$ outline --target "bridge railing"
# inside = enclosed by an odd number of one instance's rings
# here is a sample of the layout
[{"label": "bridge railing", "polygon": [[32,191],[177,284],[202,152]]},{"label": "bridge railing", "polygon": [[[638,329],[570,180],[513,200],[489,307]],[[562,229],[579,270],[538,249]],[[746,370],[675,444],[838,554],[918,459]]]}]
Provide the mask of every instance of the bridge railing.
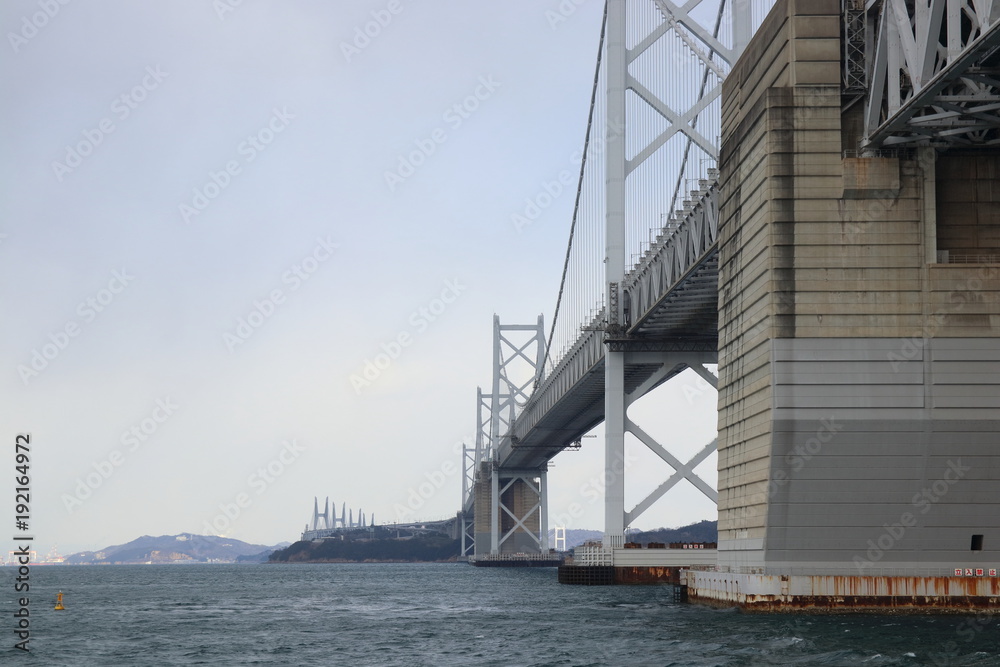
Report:
[{"label": "bridge railing", "polygon": [[[554,370],[543,378],[515,420],[512,430],[514,437],[520,439],[537,424],[538,420],[552,408],[555,402],[574,386],[587,373],[603,359],[604,351],[604,330],[606,326],[605,312],[602,308],[595,314],[590,322],[581,328],[581,333],[574,344],[561,357]],[[501,457],[507,451],[501,447]],[[504,445],[510,447],[509,439]]]},{"label": "bridge railing", "polygon": [[[718,184],[714,182],[703,187],[678,215],[672,218],[626,277],[624,289],[629,296],[633,322],[640,321],[696,267],[715,249],[718,235]],[[545,414],[603,360],[607,321],[603,307],[593,315],[592,319],[581,326],[578,338],[559,358],[553,370],[545,374],[525,404],[519,407],[510,432],[516,440],[523,440]],[[504,461],[513,446],[509,437],[499,445],[500,462]],[[568,445],[577,435],[568,433],[562,446]]]},{"label": "bridge railing", "polygon": [[717,241],[719,213],[719,187],[717,182],[711,182],[686,203],[682,218],[674,217],[625,278],[624,288],[629,300],[631,322],[639,322],[652,311],[666,294],[713,249]]}]

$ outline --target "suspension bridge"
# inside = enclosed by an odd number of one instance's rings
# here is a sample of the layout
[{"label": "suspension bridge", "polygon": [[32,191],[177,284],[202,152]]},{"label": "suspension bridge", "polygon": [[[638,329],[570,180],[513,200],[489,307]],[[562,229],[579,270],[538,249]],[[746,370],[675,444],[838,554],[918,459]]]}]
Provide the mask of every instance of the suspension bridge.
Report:
[{"label": "suspension bridge", "polygon": [[[591,551],[593,565],[640,561],[623,549],[625,529],[680,482],[690,483],[719,506],[719,550],[682,564],[712,567],[689,575],[688,584],[699,596],[748,604],[794,597],[789,586],[813,600],[855,597],[880,598],[889,589],[936,599],[960,589],[931,577],[959,577],[966,599],[997,598],[1000,533],[998,434],[1000,430],[1000,20],[1000,0],[689,0],[608,0],[605,7],[570,235],[552,323],[494,324],[492,386],[477,393],[477,442],[465,450],[462,507],[463,556],[486,559],[512,553],[548,553],[547,465],[602,421],[605,433],[605,520],[603,545]],[[719,390],[719,438],[684,462],[628,416],[628,406],[689,368]],[[674,472],[634,507],[626,508],[624,450],[627,432],[667,463]],[[698,476],[694,468],[718,449],[718,486]]]}]

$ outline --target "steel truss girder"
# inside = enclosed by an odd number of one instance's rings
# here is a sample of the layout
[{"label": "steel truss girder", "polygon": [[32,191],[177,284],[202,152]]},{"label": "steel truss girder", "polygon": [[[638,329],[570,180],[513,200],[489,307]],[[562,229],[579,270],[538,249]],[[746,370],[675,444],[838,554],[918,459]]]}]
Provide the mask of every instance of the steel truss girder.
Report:
[{"label": "steel truss girder", "polygon": [[1000,45],[1000,0],[883,0],[869,4],[873,12],[868,19],[869,29],[877,29],[868,57],[870,89],[866,103],[864,148],[929,145],[939,146],[988,145],[1000,142],[1000,86],[997,79],[998,49]]},{"label": "steel truss girder", "polygon": [[[517,440],[524,440],[530,431],[542,416],[571,391],[588,374],[594,371],[604,357],[603,332],[605,316],[603,308],[586,328],[582,330],[581,335],[567,353],[563,355],[555,369],[543,379],[516,420],[512,433]],[[509,451],[510,443],[506,442],[500,451],[501,463]]]},{"label": "steel truss girder", "polygon": [[[682,288],[685,281],[692,283],[695,272],[716,256],[719,213],[718,197],[719,189],[717,183],[712,183],[700,196],[682,220],[673,219],[625,278],[624,285],[629,311],[630,331],[638,332],[648,320],[665,305],[673,292]],[[717,272],[713,272],[706,284],[698,286],[712,302],[717,301]],[[703,327],[697,327],[707,334]]]},{"label": "steel truss girder", "polygon": [[[717,339],[669,339],[663,340],[644,338],[617,338],[605,340],[608,350],[615,352],[647,352],[651,353],[672,352],[706,352],[715,354],[717,346]],[[630,359],[636,359],[633,355]]]},{"label": "steel truss girder", "polygon": [[[683,293],[680,299],[692,296],[691,290],[683,294],[686,282],[692,280],[696,270],[716,255],[718,227],[718,185],[713,183],[670,234],[661,236],[629,273],[623,287],[630,306],[632,332],[641,328],[645,321],[667,302],[670,295]],[[581,331],[581,335],[552,372],[543,379],[515,421],[512,432],[516,439],[525,440],[531,430],[545,414],[577,387],[584,378],[596,372],[604,357],[605,342],[613,352],[628,349],[654,351],[716,351],[717,339],[713,334],[718,324],[712,323],[701,338],[681,338],[669,336],[667,331],[642,331],[642,337],[606,338],[603,331],[606,325],[606,316],[603,308]],[[506,440],[501,446],[500,457],[501,462],[510,453],[512,445]],[[564,447],[577,434],[568,434]],[[711,300],[718,299],[713,292]]]}]

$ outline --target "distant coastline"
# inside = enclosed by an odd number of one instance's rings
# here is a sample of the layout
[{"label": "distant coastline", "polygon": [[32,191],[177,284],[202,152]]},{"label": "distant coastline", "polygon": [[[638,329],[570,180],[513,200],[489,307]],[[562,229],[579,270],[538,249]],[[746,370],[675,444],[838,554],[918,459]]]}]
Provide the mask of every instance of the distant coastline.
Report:
[{"label": "distant coastline", "polygon": [[73,554],[62,558],[61,565],[131,565],[162,564],[183,565],[201,563],[223,564],[264,562],[274,550],[287,546],[287,542],[272,546],[248,543],[232,538],[184,533],[179,535],[143,536],[125,544],[106,547],[98,551],[86,551]]},{"label": "distant coastline", "polygon": [[314,559],[289,561],[269,560],[264,563],[268,565],[281,564],[435,564],[460,563],[465,564],[464,560],[460,562],[456,556],[451,558],[442,560],[386,560],[376,559],[358,560],[336,559]]},{"label": "distant coastline", "polygon": [[274,551],[268,558],[268,563],[434,563],[457,562],[460,551],[460,542],[441,535],[427,535],[401,539],[388,537],[365,539],[327,539],[315,541],[299,541],[285,548]]}]

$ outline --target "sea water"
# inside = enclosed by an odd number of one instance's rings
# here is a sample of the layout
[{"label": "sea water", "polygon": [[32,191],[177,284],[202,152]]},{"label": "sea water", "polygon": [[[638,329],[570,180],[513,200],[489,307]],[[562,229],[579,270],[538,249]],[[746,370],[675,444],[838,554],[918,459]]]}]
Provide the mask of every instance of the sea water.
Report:
[{"label": "sea water", "polygon": [[[671,586],[582,587],[557,584],[555,569],[476,568],[465,564],[265,564],[251,565],[50,566],[31,568],[29,653],[15,649],[16,568],[0,568],[3,584],[0,665],[84,666],[229,665],[629,665],[880,665],[1000,665],[1000,615],[958,616],[753,614],[674,602]],[[53,610],[57,591],[64,592],[65,611]]]}]

